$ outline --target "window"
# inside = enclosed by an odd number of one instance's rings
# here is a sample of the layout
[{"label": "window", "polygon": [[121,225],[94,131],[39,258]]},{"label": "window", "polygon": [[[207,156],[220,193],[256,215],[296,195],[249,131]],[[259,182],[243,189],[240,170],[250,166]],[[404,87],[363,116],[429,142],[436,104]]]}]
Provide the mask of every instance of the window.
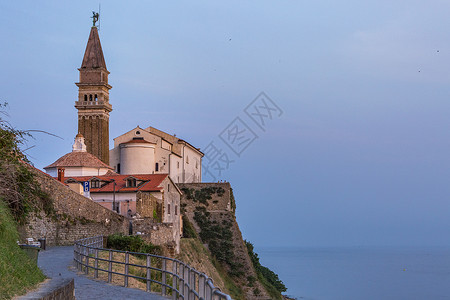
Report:
[{"label": "window", "polygon": [[159,170],[159,165],[157,162],[155,165],[155,171],[158,172]]},{"label": "window", "polygon": [[189,164],[189,157],[187,155],[186,159],[186,163]]},{"label": "window", "polygon": [[87,101],[88,97],[87,99],[87,95],[84,95],[84,101]]},{"label": "window", "polygon": [[127,179],[127,187],[136,187],[136,179],[134,178],[131,178]]},{"label": "window", "polygon": [[176,204],[175,209],[175,215],[178,215],[178,207]]},{"label": "window", "polygon": [[198,160],[196,160],[196,167],[198,170]]},{"label": "window", "polygon": [[167,191],[170,192],[170,185],[167,186]]},{"label": "window", "polygon": [[168,215],[170,215],[170,204],[168,204]]},{"label": "window", "polygon": [[177,168],[179,169],[180,166],[180,162],[178,160],[177,162]]},{"label": "window", "polygon": [[140,135],[140,131],[136,131],[136,135]]},{"label": "window", "polygon": [[117,166],[117,173],[121,174],[120,173],[121,171],[120,167],[120,163],[118,163]]},{"label": "window", "polygon": [[100,182],[99,180],[92,180],[91,183],[91,187],[94,188],[99,188],[101,187]]},{"label": "window", "polygon": [[92,94],[90,94],[89,97],[89,101],[92,101]]},{"label": "window", "polygon": [[99,100],[98,99],[97,94],[95,94],[95,101]]}]

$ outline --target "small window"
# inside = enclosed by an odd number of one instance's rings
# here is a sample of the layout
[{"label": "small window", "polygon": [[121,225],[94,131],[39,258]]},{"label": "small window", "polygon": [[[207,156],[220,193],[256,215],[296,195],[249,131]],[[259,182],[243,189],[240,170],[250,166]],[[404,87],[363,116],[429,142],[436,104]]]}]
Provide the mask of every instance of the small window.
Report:
[{"label": "small window", "polygon": [[155,171],[158,172],[159,170],[159,163],[156,163],[155,166]]},{"label": "small window", "polygon": [[131,178],[127,179],[127,187],[136,187],[136,179],[134,178]]},{"label": "small window", "polygon": [[99,100],[98,99],[97,94],[95,94],[95,101]]},{"label": "small window", "polygon": [[136,131],[136,135],[140,135],[140,131]]},{"label": "small window", "polygon": [[196,160],[196,167],[198,170],[198,160]]},{"label": "small window", "polygon": [[120,164],[119,162],[117,165],[117,172],[119,175],[121,171]]},{"label": "small window", "polygon": [[87,101],[88,100],[87,95],[84,95],[84,101]]},{"label": "small window", "polygon": [[168,215],[172,214],[170,212],[170,204],[168,204]]},{"label": "small window", "polygon": [[170,192],[170,185],[167,186],[167,191]]},{"label": "small window", "polygon": [[92,94],[90,94],[89,97],[89,101],[90,101],[94,100],[92,98]]},{"label": "small window", "polygon": [[92,180],[91,183],[91,187],[94,188],[100,188],[100,181],[98,180]]},{"label": "small window", "polygon": [[178,207],[176,204],[175,209],[175,215],[178,215]]},{"label": "small window", "polygon": [[178,160],[177,165],[178,170],[180,166],[180,162]]},{"label": "small window", "polygon": [[189,157],[187,155],[186,159],[186,163],[189,164]]}]

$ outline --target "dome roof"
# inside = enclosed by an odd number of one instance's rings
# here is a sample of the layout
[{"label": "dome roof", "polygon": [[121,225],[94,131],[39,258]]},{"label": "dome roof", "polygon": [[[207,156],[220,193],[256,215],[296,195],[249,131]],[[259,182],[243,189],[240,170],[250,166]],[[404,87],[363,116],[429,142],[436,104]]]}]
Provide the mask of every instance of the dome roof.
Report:
[{"label": "dome roof", "polygon": [[113,169],[113,168],[104,163],[94,155],[87,152],[78,152],[74,151],[67,154],[63,156],[50,165],[44,168],[44,169],[60,167],[85,167],[100,168],[104,168]]}]

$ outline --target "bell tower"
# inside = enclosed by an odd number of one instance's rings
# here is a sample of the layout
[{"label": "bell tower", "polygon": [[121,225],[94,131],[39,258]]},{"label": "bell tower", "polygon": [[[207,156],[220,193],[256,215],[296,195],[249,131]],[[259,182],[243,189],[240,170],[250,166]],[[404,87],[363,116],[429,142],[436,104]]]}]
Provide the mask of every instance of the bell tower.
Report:
[{"label": "bell tower", "polygon": [[109,90],[113,87],[108,84],[108,72],[102,50],[97,28],[95,25],[96,19],[94,19],[94,25],[91,29],[84,56],[81,67],[79,69],[79,82],[75,84],[78,86],[78,101],[75,102],[75,107],[78,111],[78,132],[84,135],[87,151],[97,157],[106,164],[109,165],[109,114],[112,110],[112,106],[109,102]]}]

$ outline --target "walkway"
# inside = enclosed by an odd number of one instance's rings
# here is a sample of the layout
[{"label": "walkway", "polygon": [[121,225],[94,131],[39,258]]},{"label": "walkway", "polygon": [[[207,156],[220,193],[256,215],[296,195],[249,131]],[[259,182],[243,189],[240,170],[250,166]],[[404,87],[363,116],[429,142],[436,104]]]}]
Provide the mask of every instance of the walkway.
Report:
[{"label": "walkway", "polygon": [[52,247],[45,251],[41,251],[39,254],[38,265],[43,271],[47,277],[54,278],[60,277],[63,278],[75,278],[75,295],[77,300],[94,299],[109,299],[113,300],[130,299],[136,299],[167,300],[167,298],[136,289],[112,285],[102,281],[93,280],[81,275],[78,275],[73,265],[73,246],[65,246],[63,247]]}]

